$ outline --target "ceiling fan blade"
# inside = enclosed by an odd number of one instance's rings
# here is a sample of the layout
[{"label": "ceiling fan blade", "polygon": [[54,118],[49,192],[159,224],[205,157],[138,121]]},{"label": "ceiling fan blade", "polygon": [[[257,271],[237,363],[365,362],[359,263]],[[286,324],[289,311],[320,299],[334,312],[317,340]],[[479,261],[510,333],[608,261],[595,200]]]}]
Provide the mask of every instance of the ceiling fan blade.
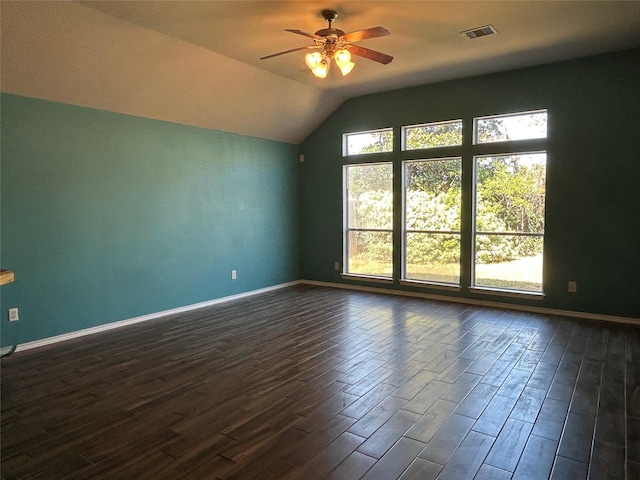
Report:
[{"label": "ceiling fan blade", "polygon": [[261,57],[260,56],[260,60],[268,59],[274,57],[285,54],[301,50],[308,49],[312,49],[321,48],[321,46],[311,45],[313,46],[307,46],[299,47],[287,50],[272,54]]},{"label": "ceiling fan blade", "polygon": [[369,49],[356,45],[348,45],[348,51],[355,55],[366,58],[370,60],[375,61],[379,63],[386,64],[390,63],[393,59],[393,57],[389,55],[376,51]]},{"label": "ceiling fan blade", "polygon": [[351,42],[356,42],[367,39],[390,35],[390,32],[386,29],[380,26],[376,26],[378,27],[374,27],[362,30],[351,32],[346,34],[342,37],[344,41]]},{"label": "ceiling fan blade", "polygon": [[323,37],[311,33],[305,32],[301,30],[295,29],[285,29],[285,31],[305,36],[311,38],[315,40],[323,40]]}]

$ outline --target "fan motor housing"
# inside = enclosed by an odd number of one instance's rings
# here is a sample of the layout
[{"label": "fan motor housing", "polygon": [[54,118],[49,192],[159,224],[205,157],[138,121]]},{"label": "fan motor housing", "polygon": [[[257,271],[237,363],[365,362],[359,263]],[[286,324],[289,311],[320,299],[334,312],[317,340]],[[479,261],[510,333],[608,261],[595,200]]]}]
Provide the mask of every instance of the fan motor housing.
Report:
[{"label": "fan motor housing", "polygon": [[341,37],[345,35],[345,32],[339,29],[331,28],[325,28],[327,29],[322,29],[315,32],[315,35],[326,37],[337,37],[335,38]]}]

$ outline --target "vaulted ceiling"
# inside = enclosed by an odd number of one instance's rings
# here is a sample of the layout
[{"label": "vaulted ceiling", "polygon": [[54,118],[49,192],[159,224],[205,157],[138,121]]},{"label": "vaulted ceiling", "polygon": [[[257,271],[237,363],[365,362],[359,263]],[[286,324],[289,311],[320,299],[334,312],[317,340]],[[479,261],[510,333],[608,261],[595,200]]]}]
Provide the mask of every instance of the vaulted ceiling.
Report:
[{"label": "vaulted ceiling", "polygon": [[[355,96],[468,76],[540,64],[640,46],[640,1],[303,1],[100,1],[74,2],[2,0],[1,91],[134,115],[298,144],[345,100]],[[288,27],[312,33],[327,26],[319,12],[331,8],[339,13],[333,26],[347,32],[380,25],[392,32],[390,36],[365,40],[360,45],[394,56],[393,62],[385,66],[356,56],[354,72],[343,78],[335,68],[326,79],[319,79],[305,71],[304,50],[260,61],[260,56],[312,44],[312,39],[283,31]],[[491,23],[499,33],[469,41],[459,32]]]}]

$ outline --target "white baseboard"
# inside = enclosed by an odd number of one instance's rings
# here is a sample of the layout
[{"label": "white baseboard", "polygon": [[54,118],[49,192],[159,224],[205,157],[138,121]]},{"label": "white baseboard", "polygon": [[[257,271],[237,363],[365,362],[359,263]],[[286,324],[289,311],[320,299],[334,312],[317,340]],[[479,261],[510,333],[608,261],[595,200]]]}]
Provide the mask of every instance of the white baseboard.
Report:
[{"label": "white baseboard", "polygon": [[27,350],[53,344],[80,337],[123,327],[134,324],[204,308],[223,303],[248,297],[296,285],[301,283],[300,280],[286,283],[251,291],[219,298],[186,306],[154,313],[101,325],[38,340],[17,345],[16,352]]},{"label": "white baseboard", "polygon": [[404,296],[498,308],[552,315],[556,315],[593,320],[640,325],[640,318],[626,317],[563,310],[473,299],[391,289],[308,280],[299,280],[273,286],[185,306],[101,325],[17,345],[16,352],[27,350],[57,343],[76,338],[168,316],[187,312],[280,289],[300,284],[311,285]]},{"label": "white baseboard", "polygon": [[586,319],[591,320],[640,325],[640,318],[616,316],[610,315],[564,310],[499,302],[479,300],[469,298],[438,295],[421,292],[406,291],[386,288],[382,288],[326,282],[307,280],[301,280],[300,283],[311,285],[355,290],[376,293],[380,293],[412,297],[482,306],[544,314]]}]

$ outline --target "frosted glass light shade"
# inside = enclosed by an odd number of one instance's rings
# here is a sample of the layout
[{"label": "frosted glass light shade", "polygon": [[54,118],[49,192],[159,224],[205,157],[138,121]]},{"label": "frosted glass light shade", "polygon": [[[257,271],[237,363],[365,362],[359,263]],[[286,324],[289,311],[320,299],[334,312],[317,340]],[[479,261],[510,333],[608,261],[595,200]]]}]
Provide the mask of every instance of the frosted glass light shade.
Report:
[{"label": "frosted glass light shade", "polygon": [[312,73],[317,77],[321,78],[325,78],[327,75],[329,69],[329,65],[326,60],[322,59],[318,65],[311,69]]},{"label": "frosted glass light shade", "polygon": [[336,64],[340,67],[346,65],[350,62],[351,58],[351,54],[348,50],[342,49],[343,50],[338,50],[335,54],[335,58]]},{"label": "frosted glass light shade", "polygon": [[337,64],[341,71],[343,76],[344,76],[351,72],[355,65],[351,60],[351,53],[347,50],[343,49],[336,52],[334,57]]},{"label": "frosted glass light shade", "polygon": [[314,52],[310,53],[305,54],[305,62],[310,69],[312,70],[318,66],[322,60],[322,56],[320,52]]},{"label": "frosted glass light shade", "polygon": [[339,67],[341,71],[343,76],[345,76],[349,73],[351,72],[355,65],[353,62],[348,62],[348,63],[342,66],[339,65]]}]

